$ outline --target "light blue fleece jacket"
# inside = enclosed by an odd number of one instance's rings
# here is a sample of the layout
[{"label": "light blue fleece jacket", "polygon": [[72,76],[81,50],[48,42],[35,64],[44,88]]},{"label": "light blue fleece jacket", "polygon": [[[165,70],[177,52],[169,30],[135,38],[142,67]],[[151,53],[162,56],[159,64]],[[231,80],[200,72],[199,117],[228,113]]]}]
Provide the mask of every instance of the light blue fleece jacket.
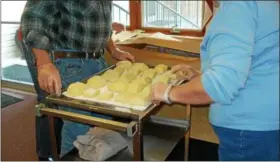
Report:
[{"label": "light blue fleece jacket", "polygon": [[220,1],[220,7],[212,21],[201,45],[202,77],[202,83],[205,90],[214,102],[211,106],[209,116],[211,125],[234,129],[257,131],[279,130],[279,2],[275,1]]}]

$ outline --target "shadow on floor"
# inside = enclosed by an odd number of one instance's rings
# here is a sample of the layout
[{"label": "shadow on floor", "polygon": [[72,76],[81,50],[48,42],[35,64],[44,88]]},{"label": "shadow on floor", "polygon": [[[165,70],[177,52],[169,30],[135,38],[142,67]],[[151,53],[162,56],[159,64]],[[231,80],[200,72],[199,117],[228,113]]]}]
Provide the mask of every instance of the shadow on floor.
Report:
[{"label": "shadow on floor", "polygon": [[22,99],[9,95],[2,93],[1,94],[1,109],[8,107],[10,105],[23,101]]},{"label": "shadow on floor", "polygon": [[[218,144],[210,142],[190,138],[189,145],[189,161],[218,161]],[[168,158],[167,161],[182,161],[184,160],[182,156],[180,155],[184,154],[184,140],[181,140],[174,150],[172,152]]]}]

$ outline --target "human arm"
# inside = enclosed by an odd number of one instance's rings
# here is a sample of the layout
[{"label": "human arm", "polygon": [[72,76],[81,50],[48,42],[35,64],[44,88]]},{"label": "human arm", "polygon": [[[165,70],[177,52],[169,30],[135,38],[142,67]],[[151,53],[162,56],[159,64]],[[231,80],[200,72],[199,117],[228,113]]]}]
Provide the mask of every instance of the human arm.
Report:
[{"label": "human arm", "polygon": [[[213,102],[209,95],[207,93],[204,89],[203,85],[201,83],[201,76],[199,76],[188,82],[188,83],[173,87],[169,93],[169,100],[174,103],[191,104],[197,105],[198,104],[209,104]],[[169,85],[167,84],[162,83],[158,83],[153,86],[152,85],[151,94],[151,99],[154,103],[158,103],[160,101],[165,101],[164,96],[164,94],[166,90]]]},{"label": "human arm", "polygon": [[[207,68],[203,71],[202,75],[183,85],[173,88],[170,92],[170,98],[172,101],[187,104],[204,104],[213,102],[221,104],[230,104],[239,94],[241,90],[245,87],[249,74],[251,66],[251,58],[253,54],[256,28],[256,6],[255,2],[234,1],[234,2],[222,1],[220,8],[215,17],[205,38],[204,43],[207,43],[207,52],[209,56],[209,63]],[[163,95],[167,86],[159,85],[155,85],[152,89],[152,100],[157,101],[163,101]]]},{"label": "human arm", "polygon": [[202,74],[201,73],[201,72],[186,64],[179,64],[177,65],[172,67],[171,72],[172,73],[176,74],[176,76],[178,79],[191,80],[196,77]]},{"label": "human arm", "polygon": [[123,24],[117,22],[113,22],[112,24],[112,28],[114,32],[115,30],[117,34],[118,33],[124,31],[125,31],[126,28],[125,27]]},{"label": "human arm", "polygon": [[52,47],[51,37],[48,33],[48,23],[52,20],[52,16],[55,12],[55,1],[28,1],[26,5],[23,13],[21,19],[21,29],[23,38],[25,42],[31,49],[36,61],[37,70],[38,74],[38,80],[40,88],[50,93],[55,93],[60,96],[61,82],[59,73],[55,66],[51,62],[48,52]]},{"label": "human arm", "polygon": [[129,53],[125,51],[123,51],[118,48],[117,47],[113,40],[111,39],[113,38],[110,38],[107,45],[107,49],[109,53],[110,53],[113,58],[120,61],[121,60],[128,60],[134,62],[135,60],[134,56]]}]

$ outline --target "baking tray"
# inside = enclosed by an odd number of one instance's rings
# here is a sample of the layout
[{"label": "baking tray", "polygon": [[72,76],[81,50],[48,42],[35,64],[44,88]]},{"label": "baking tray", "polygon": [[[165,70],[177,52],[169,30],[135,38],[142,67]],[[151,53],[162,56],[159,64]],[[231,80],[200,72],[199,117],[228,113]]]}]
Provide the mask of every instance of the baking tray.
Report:
[{"label": "baking tray", "polygon": [[[148,107],[152,105],[152,103],[151,102],[147,102],[147,104],[142,106],[138,106],[120,103],[116,102],[113,100],[114,98],[118,93],[113,93],[114,95],[110,101],[102,101],[95,98],[89,98],[82,96],[73,97],[68,95],[66,91],[65,91],[61,93],[67,97],[79,100],[93,102],[101,104],[105,104],[107,106],[109,105],[117,107],[122,108],[132,109],[142,111],[146,110]],[[100,73],[93,75],[92,77],[97,75],[101,75],[106,72],[106,71],[110,69],[113,69],[117,66],[115,65],[113,66],[111,66],[104,70]],[[170,82],[170,84],[177,85],[181,84],[184,81],[180,80],[174,80]],[[104,86],[104,87],[100,89],[101,93],[108,92],[107,86]],[[167,72],[164,73],[160,75],[167,75]],[[150,68],[155,68],[152,66],[150,66],[146,65]],[[84,82],[85,83],[87,80],[84,81]],[[94,91],[93,89],[92,91]],[[169,69],[170,71],[170,68]]]},{"label": "baking tray", "polygon": [[[136,109],[130,108],[120,105],[116,105],[111,103],[103,102],[96,102],[92,100],[83,100],[75,98],[69,97],[65,95],[58,96],[54,95],[51,95],[47,97],[47,102],[50,103],[59,105],[63,105],[76,108],[92,111],[101,113],[106,114],[117,116],[134,119],[140,119],[151,113],[158,105],[151,103],[144,108],[146,109]],[[111,65],[105,69],[81,81],[82,83],[86,83],[88,79],[92,77],[97,75],[101,75],[108,70],[116,67],[116,65]],[[182,84],[185,80],[179,80],[175,82],[174,81],[173,85],[178,85]],[[67,89],[63,89],[61,94],[65,94],[65,93]],[[146,65],[150,68],[154,68],[156,66],[151,66],[147,64]],[[170,66],[168,69],[170,70]]]}]

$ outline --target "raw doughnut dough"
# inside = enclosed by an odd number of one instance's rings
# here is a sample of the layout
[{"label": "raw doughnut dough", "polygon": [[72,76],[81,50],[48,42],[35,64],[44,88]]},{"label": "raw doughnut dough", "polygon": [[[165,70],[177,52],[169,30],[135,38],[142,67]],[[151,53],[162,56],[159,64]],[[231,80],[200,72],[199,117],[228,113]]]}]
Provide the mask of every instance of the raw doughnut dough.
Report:
[{"label": "raw doughnut dough", "polygon": [[86,87],[86,86],[85,84],[80,82],[78,82],[70,84],[68,88],[67,89],[67,94],[70,96],[74,97],[82,95]]},{"label": "raw doughnut dough", "polygon": [[157,71],[154,69],[149,69],[145,71],[144,72],[142,76],[142,77],[146,77],[147,78],[152,79],[157,75]]},{"label": "raw doughnut dough", "polygon": [[147,73],[151,73],[155,75],[157,74],[157,71],[155,69],[151,68],[148,69],[144,72]]},{"label": "raw doughnut dough", "polygon": [[160,77],[156,78],[155,83],[163,83],[168,84],[170,80],[170,76],[166,75],[161,75],[163,76],[158,76]]},{"label": "raw doughnut dough", "polygon": [[134,63],[131,68],[131,69],[141,71],[139,72],[147,70],[149,68],[146,64],[142,63]]},{"label": "raw doughnut dough", "polygon": [[130,61],[124,60],[126,61],[119,61],[116,63],[116,67],[122,67],[126,69],[132,67],[132,63]]},{"label": "raw doughnut dough", "polygon": [[169,76],[171,80],[177,80],[177,76],[174,72],[173,74],[171,70],[169,70],[163,75],[165,75]]},{"label": "raw doughnut dough", "polygon": [[109,91],[110,92],[105,92],[100,94],[100,95],[97,96],[97,99],[102,100],[106,100],[107,101],[111,100],[112,96],[113,98],[113,93]]},{"label": "raw doughnut dough", "polygon": [[146,85],[147,84],[135,83],[130,83],[128,86],[127,92],[131,93],[136,94],[142,91]]},{"label": "raw doughnut dough", "polygon": [[137,74],[129,72],[124,74],[120,77],[119,81],[123,82],[124,83],[129,84],[137,75]]},{"label": "raw doughnut dough", "polygon": [[131,105],[136,106],[144,106],[148,104],[148,98],[146,97],[141,97],[140,95],[134,94],[130,96],[129,101]]},{"label": "raw doughnut dough", "polygon": [[118,82],[109,83],[108,85],[108,89],[111,91],[116,92],[125,92],[127,89],[128,84],[127,86],[127,84],[120,81],[116,81]]},{"label": "raw doughnut dough", "polygon": [[164,73],[166,70],[167,72],[168,67],[167,66],[163,64],[160,64],[156,66],[155,69],[159,74]]},{"label": "raw doughnut dough", "polygon": [[102,76],[105,80],[112,82],[116,81],[119,77],[120,75],[120,73],[114,70],[110,69],[106,71]]},{"label": "raw doughnut dough", "polygon": [[104,87],[106,84],[106,80],[104,79],[100,76],[93,76],[95,77],[91,77],[87,82],[87,87],[89,88],[98,89]]},{"label": "raw doughnut dough", "polygon": [[86,89],[83,93],[83,95],[84,97],[93,98],[97,97],[100,93],[100,92],[98,89],[97,91],[92,89]]},{"label": "raw doughnut dough", "polygon": [[147,77],[139,77],[141,78],[136,78],[136,79],[132,81],[132,83],[139,84],[150,84],[152,81],[153,80]]},{"label": "raw doughnut dough", "polygon": [[124,92],[122,93],[120,93],[117,95],[116,96],[114,99],[114,101],[125,104],[129,104],[129,100],[128,102],[130,96],[132,95],[132,94]]},{"label": "raw doughnut dough", "polygon": [[142,97],[149,97],[150,93],[150,91],[151,87],[149,86],[147,86],[138,94]]},{"label": "raw doughnut dough", "polygon": [[141,73],[141,69],[137,68],[132,68],[128,70],[128,73],[132,73],[136,75],[136,76]]},{"label": "raw doughnut dough", "polygon": [[171,74],[170,77],[171,80],[177,80],[177,75],[175,74]]},{"label": "raw doughnut dough", "polygon": [[120,67],[116,67],[114,70],[120,74],[118,75],[122,75],[126,70],[126,68],[124,67],[118,66]]}]

